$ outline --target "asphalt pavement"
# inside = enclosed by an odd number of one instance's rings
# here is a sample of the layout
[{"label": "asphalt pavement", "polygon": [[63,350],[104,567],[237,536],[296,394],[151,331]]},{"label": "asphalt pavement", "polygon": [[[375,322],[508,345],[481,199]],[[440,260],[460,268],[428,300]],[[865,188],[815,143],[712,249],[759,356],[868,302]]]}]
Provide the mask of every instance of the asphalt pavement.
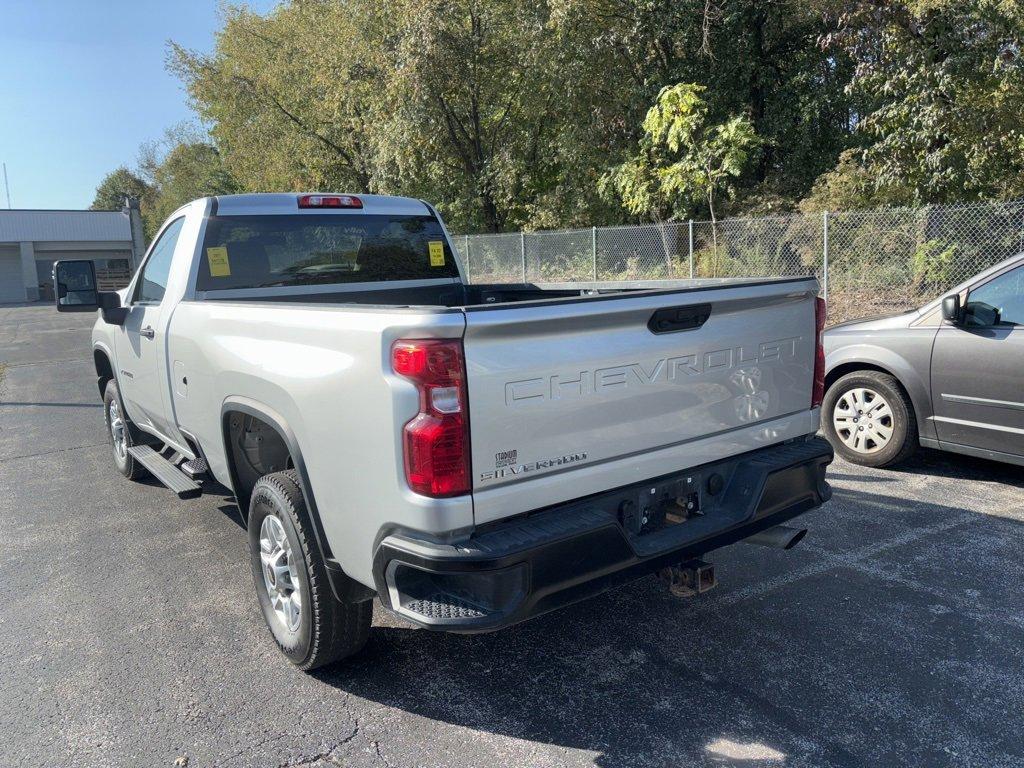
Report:
[{"label": "asphalt pavement", "polygon": [[252,587],[244,532],[226,490],[184,502],[154,483],[132,483],[117,473],[109,456],[89,342],[92,315],[58,315],[50,306],[0,307],[0,632],[4,650],[0,672],[0,766],[644,766],[1024,766],[1024,470],[1006,465],[923,450],[901,470],[864,470],[838,461],[832,467],[833,501],[802,519],[811,533],[790,553],[741,544],[712,554],[721,586],[702,597],[680,601],[650,578],[500,633],[462,637],[415,629],[377,607],[369,644],[359,657],[311,676],[292,670],[278,653],[261,619]]}]

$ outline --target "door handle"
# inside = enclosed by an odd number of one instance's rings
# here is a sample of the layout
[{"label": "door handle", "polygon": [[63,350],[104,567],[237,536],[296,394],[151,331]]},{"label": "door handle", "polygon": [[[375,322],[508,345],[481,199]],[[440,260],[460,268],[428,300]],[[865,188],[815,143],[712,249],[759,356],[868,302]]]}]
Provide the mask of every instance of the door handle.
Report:
[{"label": "door handle", "polygon": [[652,333],[657,334],[671,333],[699,328],[707,321],[711,314],[713,308],[709,303],[689,306],[664,308],[656,311],[652,314],[648,322],[648,328]]},{"label": "door handle", "polygon": [[150,326],[146,326],[139,331],[140,335],[150,339],[154,338],[155,334],[154,329]]}]

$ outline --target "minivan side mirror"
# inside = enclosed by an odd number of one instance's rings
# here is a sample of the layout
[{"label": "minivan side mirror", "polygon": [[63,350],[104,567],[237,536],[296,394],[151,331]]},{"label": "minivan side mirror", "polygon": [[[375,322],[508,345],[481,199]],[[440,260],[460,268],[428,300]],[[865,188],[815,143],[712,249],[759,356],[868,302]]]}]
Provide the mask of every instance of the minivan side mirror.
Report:
[{"label": "minivan side mirror", "polygon": [[54,265],[53,272],[55,301],[58,312],[86,312],[95,311],[99,306],[99,293],[97,289],[94,262],[85,260],[57,261]]},{"label": "minivan side mirror", "polygon": [[942,315],[945,320],[959,326],[962,322],[962,315],[959,294],[953,294],[942,299]]}]

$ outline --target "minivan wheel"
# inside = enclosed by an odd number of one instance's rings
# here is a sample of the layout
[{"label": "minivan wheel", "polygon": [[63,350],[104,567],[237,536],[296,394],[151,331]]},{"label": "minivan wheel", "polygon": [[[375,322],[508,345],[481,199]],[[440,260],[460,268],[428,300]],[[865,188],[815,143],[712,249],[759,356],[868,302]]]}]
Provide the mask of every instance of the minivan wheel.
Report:
[{"label": "minivan wheel", "polygon": [[277,645],[293,665],[306,672],[349,656],[360,650],[366,643],[372,618],[372,602],[367,600],[359,602],[339,601],[331,590],[325,565],[313,538],[313,532],[303,495],[295,469],[266,475],[258,480],[251,494],[248,527],[251,564],[254,583],[263,617]]},{"label": "minivan wheel", "polygon": [[106,385],[104,392],[104,415],[108,438],[110,442],[115,465],[120,473],[129,479],[136,480],[148,474],[146,469],[127,451],[134,444],[131,423],[124,409],[117,385],[115,380],[109,380]]},{"label": "minivan wheel", "polygon": [[850,462],[866,466],[881,467],[890,466],[906,459],[916,450],[918,439],[916,420],[912,405],[896,379],[888,374],[871,370],[855,371],[842,377],[829,388],[822,405],[821,423],[823,431],[837,453]]}]

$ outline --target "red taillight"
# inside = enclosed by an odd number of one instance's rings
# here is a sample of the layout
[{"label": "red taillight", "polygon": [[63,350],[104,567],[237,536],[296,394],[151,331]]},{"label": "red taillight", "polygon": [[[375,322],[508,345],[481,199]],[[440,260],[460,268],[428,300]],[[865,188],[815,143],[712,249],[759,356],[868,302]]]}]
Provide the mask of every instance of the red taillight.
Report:
[{"label": "red taillight", "polygon": [[298,199],[298,208],[354,208],[359,209],[363,208],[362,202],[358,197],[347,195],[301,195]]},{"label": "red taillight", "polygon": [[420,394],[419,414],[405,425],[403,431],[405,469],[408,484],[415,492],[432,497],[442,497],[468,493],[470,489],[470,458],[464,360],[461,340],[400,340],[392,346],[392,366],[395,373],[410,379],[416,384]]},{"label": "red taillight", "polygon": [[823,298],[817,297],[815,307],[815,318],[816,322],[815,335],[815,350],[814,373],[811,408],[821,406],[824,396],[825,382],[825,356],[822,335],[826,321],[826,303]]}]

